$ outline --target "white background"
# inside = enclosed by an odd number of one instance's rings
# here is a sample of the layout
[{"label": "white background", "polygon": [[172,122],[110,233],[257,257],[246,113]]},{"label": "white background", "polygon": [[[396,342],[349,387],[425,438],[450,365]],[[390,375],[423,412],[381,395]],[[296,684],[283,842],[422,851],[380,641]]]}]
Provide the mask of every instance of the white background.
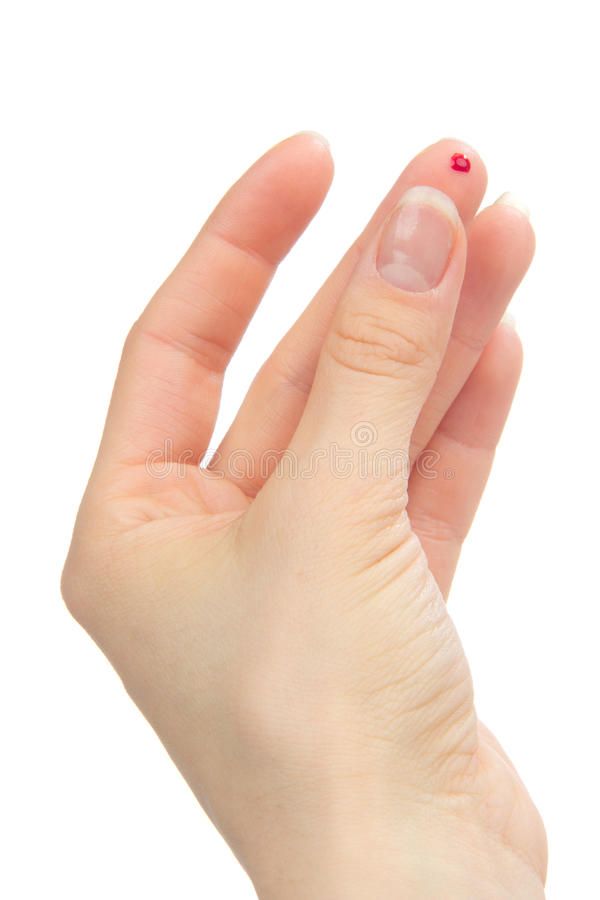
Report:
[{"label": "white background", "polygon": [[230,371],[219,428],[222,434],[257,366],[314,292],[411,155],[441,136],[455,135],[479,148],[489,168],[488,202],[509,188],[529,203],[538,238],[538,257],[512,306],[527,350],[523,381],[450,603],[472,665],[479,711],[512,756],[546,820],[551,846],[548,898],[597,898],[599,708],[598,473],[599,189],[598,70],[593,5],[459,0],[440,3],[209,2],[18,2],[0,14],[0,266],[2,314],[2,506],[1,706],[2,850],[0,893],[8,899],[250,898],[254,891],[103,658],[62,607],[57,584],[74,516],[93,459],[123,338],[132,322],[225,189],[268,145],[302,128],[318,129],[330,138],[338,172],[326,206],[280,271]]}]

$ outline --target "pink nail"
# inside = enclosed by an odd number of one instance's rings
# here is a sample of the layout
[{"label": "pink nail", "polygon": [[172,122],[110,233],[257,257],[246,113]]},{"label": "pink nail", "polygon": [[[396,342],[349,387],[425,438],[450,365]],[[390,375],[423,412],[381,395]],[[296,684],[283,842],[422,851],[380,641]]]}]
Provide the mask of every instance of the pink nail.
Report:
[{"label": "pink nail", "polygon": [[403,195],[398,206],[384,227],[377,257],[377,267],[381,276],[391,284],[403,290],[413,292],[426,292],[439,284],[447,267],[454,241],[455,233],[459,217],[455,205],[447,195],[431,187],[418,186],[410,189]]}]

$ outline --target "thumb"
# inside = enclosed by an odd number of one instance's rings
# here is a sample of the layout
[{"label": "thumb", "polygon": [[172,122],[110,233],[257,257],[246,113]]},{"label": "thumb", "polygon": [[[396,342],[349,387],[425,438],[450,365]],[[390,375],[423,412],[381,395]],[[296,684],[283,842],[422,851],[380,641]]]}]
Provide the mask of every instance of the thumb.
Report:
[{"label": "thumb", "polygon": [[466,239],[462,223],[453,201],[439,190],[421,185],[408,190],[363,252],[339,302],[321,354],[310,397],[291,448],[301,457],[335,447],[346,452],[360,450],[360,464],[345,472],[344,477],[365,477],[365,463],[390,453],[408,456],[411,434],[422,407],[432,387],[445,352],[464,275]]}]

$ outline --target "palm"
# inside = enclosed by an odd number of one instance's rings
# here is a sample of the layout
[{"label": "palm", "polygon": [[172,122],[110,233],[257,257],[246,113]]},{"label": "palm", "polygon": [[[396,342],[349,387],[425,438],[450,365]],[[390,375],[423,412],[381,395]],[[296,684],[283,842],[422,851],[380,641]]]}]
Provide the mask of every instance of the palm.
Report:
[{"label": "palm", "polygon": [[[145,529],[160,529],[160,544],[167,549],[189,534],[200,541],[216,529],[226,528],[248,509],[252,501],[237,484],[227,479],[207,476],[195,466],[178,467],[154,479],[147,466],[127,469],[122,493],[113,510],[114,520],[121,534],[136,532],[138,546],[146,546]],[[513,765],[488,727],[479,722],[478,731],[477,769],[474,779],[473,794],[476,798],[477,814],[490,833],[499,834],[503,842],[520,858],[525,860],[541,873],[545,872],[547,854],[545,831],[539,814]],[[423,543],[431,543],[430,532],[423,538],[414,530]],[[156,548],[156,532],[149,543]]]}]

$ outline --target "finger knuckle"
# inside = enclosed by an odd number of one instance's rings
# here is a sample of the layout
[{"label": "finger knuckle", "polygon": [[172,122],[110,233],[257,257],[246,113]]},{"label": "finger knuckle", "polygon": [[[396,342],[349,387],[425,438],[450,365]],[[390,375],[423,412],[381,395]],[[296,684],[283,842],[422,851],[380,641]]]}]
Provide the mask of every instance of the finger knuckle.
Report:
[{"label": "finger knuckle", "polygon": [[391,302],[383,300],[373,303],[369,310],[348,308],[342,312],[330,334],[328,347],[331,356],[342,366],[367,374],[397,378],[404,378],[409,371],[428,370],[431,358],[430,341],[423,325],[407,316],[399,315],[397,309],[390,308]]}]

